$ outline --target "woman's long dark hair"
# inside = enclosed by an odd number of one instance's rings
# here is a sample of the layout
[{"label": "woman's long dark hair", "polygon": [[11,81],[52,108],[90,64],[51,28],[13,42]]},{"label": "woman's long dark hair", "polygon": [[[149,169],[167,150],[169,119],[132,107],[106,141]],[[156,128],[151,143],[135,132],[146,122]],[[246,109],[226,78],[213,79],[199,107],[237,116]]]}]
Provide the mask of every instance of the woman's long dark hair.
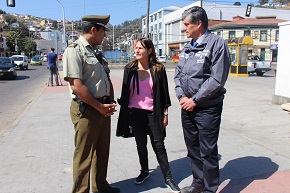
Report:
[{"label": "woman's long dark hair", "polygon": [[[163,64],[158,61],[156,55],[154,46],[152,40],[148,38],[139,38],[136,43],[139,42],[140,42],[142,46],[148,50],[151,48],[152,48],[152,51],[150,55],[148,56],[149,66],[152,66],[154,72],[158,72],[162,69],[163,65]],[[129,62],[128,66],[131,67],[135,65],[138,61],[139,60],[135,59],[130,62]]]}]

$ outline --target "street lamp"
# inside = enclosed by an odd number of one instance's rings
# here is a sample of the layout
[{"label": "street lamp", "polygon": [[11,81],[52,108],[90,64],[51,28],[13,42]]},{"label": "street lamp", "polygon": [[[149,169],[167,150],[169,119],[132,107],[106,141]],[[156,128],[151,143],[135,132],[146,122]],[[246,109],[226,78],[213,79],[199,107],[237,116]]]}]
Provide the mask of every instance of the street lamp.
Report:
[{"label": "street lamp", "polygon": [[57,0],[59,4],[60,4],[62,8],[63,22],[63,38],[62,42],[63,40],[62,44],[63,42],[63,48],[62,46],[63,52],[66,48],[66,35],[65,20],[65,13],[63,4],[59,1],[61,0]]}]

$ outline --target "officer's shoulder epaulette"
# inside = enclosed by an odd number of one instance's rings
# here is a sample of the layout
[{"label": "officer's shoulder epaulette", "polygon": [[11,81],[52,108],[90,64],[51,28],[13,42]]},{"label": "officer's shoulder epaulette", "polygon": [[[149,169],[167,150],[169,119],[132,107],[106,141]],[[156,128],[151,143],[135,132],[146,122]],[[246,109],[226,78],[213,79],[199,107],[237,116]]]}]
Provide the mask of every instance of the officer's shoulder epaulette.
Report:
[{"label": "officer's shoulder epaulette", "polygon": [[69,43],[68,47],[72,47],[75,48],[78,44],[74,42],[70,44]]}]

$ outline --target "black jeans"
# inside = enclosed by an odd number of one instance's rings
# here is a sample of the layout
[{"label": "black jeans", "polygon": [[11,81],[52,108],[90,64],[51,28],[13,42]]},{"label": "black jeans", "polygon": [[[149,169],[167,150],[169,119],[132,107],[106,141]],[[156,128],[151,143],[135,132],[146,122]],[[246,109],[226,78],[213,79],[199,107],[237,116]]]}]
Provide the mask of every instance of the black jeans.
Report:
[{"label": "black jeans", "polygon": [[149,135],[153,149],[155,153],[161,170],[164,177],[165,181],[172,178],[171,172],[168,160],[167,154],[164,143],[164,139],[156,140],[154,140],[153,133],[152,134],[153,124],[153,112],[148,111],[134,108],[130,109],[130,115],[129,117],[131,125],[134,131],[135,139],[137,145],[137,149],[139,158],[139,160],[141,167],[141,171],[147,171],[149,170],[148,161],[147,138],[148,133]]},{"label": "black jeans", "polygon": [[218,148],[217,144],[219,133],[221,120],[221,116],[223,104],[222,102],[216,106],[208,107],[196,108],[192,111],[187,111],[183,109],[182,110],[181,114],[184,137],[188,152],[188,157],[191,163],[192,173],[194,178],[193,185],[200,186],[204,186],[204,193],[216,192],[219,184],[219,173],[218,152]]}]

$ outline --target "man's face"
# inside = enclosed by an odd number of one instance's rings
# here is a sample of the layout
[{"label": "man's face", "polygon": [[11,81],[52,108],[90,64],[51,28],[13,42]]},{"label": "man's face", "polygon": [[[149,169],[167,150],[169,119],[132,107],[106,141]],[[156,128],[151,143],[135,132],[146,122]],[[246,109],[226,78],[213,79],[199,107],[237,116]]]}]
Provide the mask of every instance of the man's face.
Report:
[{"label": "man's face", "polygon": [[97,45],[101,45],[104,37],[106,36],[106,32],[102,26],[98,31],[95,27],[94,30],[94,34],[95,40],[94,44]]},{"label": "man's face", "polygon": [[183,30],[185,31],[187,38],[193,38],[195,41],[198,37],[200,28],[202,27],[201,24],[203,24],[199,21],[194,24],[190,22],[190,21],[187,16],[183,21]]}]

